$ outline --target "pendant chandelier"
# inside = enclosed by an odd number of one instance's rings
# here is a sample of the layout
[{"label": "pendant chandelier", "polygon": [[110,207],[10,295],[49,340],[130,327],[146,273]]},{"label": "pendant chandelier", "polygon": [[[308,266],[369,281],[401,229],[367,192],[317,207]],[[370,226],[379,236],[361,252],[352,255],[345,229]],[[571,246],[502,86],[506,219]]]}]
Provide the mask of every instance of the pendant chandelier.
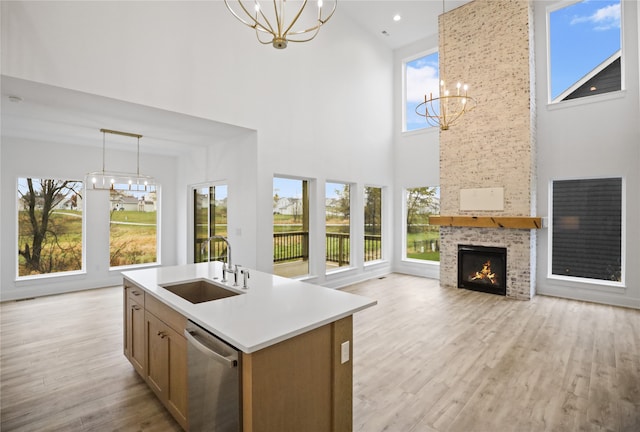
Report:
[{"label": "pendant chandelier", "polygon": [[440,85],[439,94],[434,98],[432,93],[424,96],[424,101],[417,106],[415,110],[417,114],[425,118],[425,119],[430,126],[437,126],[442,130],[447,130],[464,114],[475,108],[477,104],[475,100],[468,95],[469,86],[458,81],[453,92],[447,87],[444,62],[445,56],[445,30],[445,8],[443,0],[442,25],[442,35],[441,54],[439,58],[440,72]]},{"label": "pendant chandelier", "polygon": [[[337,0],[317,0],[312,2],[315,6],[308,6],[308,0],[224,0],[227,9],[242,23],[255,30],[258,41],[263,44],[271,44],[278,49],[283,49],[287,47],[288,42],[306,42],[315,38],[321,26],[331,18],[336,8]],[[327,7],[323,3],[328,3]]]},{"label": "pendant chandelier", "polygon": [[[156,186],[155,179],[150,176],[140,174],[140,139],[143,135],[106,129],[100,129],[103,135],[102,158],[102,170],[87,173],[85,177],[85,187],[89,190],[125,190],[142,192],[147,191],[152,192],[156,190]],[[105,170],[106,138],[106,134],[112,134],[129,137],[136,138],[137,142],[137,169],[135,173],[108,171]]]}]

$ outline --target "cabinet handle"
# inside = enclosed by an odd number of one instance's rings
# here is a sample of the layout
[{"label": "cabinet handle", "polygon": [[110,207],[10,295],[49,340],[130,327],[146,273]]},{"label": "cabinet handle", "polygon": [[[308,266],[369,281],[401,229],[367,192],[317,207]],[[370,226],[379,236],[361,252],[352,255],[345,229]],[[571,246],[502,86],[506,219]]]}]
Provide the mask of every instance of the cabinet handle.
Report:
[{"label": "cabinet handle", "polygon": [[141,294],[137,291],[133,291],[133,290],[131,291],[134,296],[138,296]]},{"label": "cabinet handle", "polygon": [[157,335],[160,336],[161,339],[163,339],[168,335],[163,331],[158,331]]},{"label": "cabinet handle", "polygon": [[136,305],[132,305],[132,309],[136,310],[136,311],[141,309],[140,307]]}]

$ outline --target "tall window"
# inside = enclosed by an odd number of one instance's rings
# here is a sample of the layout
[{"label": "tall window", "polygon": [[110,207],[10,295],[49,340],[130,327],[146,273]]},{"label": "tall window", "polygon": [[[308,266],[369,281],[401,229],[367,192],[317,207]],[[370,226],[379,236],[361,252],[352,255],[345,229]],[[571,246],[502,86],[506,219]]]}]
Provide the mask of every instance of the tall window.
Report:
[{"label": "tall window", "polygon": [[194,262],[201,262],[223,260],[227,256],[226,243],[220,239],[214,239],[207,241],[210,237],[217,235],[227,237],[227,185],[210,185],[193,189],[194,217]]},{"label": "tall window", "polygon": [[274,274],[286,277],[295,277],[309,274],[309,207],[308,184],[307,180],[283,178],[275,177],[273,184],[273,230],[274,252]]},{"label": "tall window", "polygon": [[438,52],[434,53],[410,60],[404,63],[404,80],[405,92],[404,115],[404,131],[411,131],[431,127],[424,118],[416,114],[416,107],[424,101],[425,96],[431,93],[435,95],[439,94],[439,59]]},{"label": "tall window", "polygon": [[72,180],[18,178],[18,238],[17,277],[79,271],[83,269],[83,212],[82,208],[83,190],[83,182]]},{"label": "tall window", "polygon": [[382,259],[382,240],[381,236],[382,230],[382,188],[378,187],[364,187],[364,204],[364,262]]},{"label": "tall window", "polygon": [[115,267],[154,263],[157,263],[157,211],[158,205],[156,188],[151,188],[147,191],[130,191],[127,185],[116,185],[109,191],[110,209],[110,266]]},{"label": "tall window", "polygon": [[556,102],[620,90],[622,85],[621,76],[621,0],[585,1],[577,1],[567,6],[550,11],[548,18],[549,26],[550,96],[551,102]]},{"label": "tall window", "polygon": [[350,265],[350,240],[351,236],[350,223],[350,185],[345,183],[336,183],[326,182],[325,206],[326,236],[326,270],[330,271],[337,268]]},{"label": "tall window", "polygon": [[429,225],[429,215],[438,215],[440,207],[440,191],[439,187],[420,187],[406,189],[405,194],[406,238],[406,258],[419,260],[436,261],[440,261],[440,249],[439,226]]},{"label": "tall window", "polygon": [[552,259],[551,274],[559,276],[594,279],[613,282],[621,282],[623,273],[622,262],[622,178],[605,178],[597,179],[561,180],[552,182]]}]

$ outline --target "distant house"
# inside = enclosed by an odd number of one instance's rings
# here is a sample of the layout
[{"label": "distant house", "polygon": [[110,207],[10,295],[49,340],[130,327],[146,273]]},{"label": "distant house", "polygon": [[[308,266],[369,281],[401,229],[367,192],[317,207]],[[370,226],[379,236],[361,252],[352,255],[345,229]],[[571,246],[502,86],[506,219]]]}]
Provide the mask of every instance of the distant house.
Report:
[{"label": "distant house", "polygon": [[156,202],[153,196],[135,197],[121,192],[118,192],[110,194],[110,206],[112,210],[119,211],[130,211],[149,212],[156,211]]},{"label": "distant house", "polygon": [[579,98],[586,96],[612,92],[613,91],[621,90],[621,51],[619,50],[595,68],[555,98],[552,102],[556,102]]},{"label": "distant house", "polygon": [[274,214],[291,215],[300,215],[302,212],[302,200],[299,198],[283,197],[278,199],[274,206]]}]

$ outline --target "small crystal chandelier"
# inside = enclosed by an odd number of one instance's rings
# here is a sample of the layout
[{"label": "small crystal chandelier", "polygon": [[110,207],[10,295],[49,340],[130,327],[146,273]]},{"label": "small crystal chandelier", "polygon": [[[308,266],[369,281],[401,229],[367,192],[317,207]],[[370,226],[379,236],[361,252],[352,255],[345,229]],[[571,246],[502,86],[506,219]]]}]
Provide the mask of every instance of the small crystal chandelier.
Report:
[{"label": "small crystal chandelier", "polygon": [[[226,7],[239,21],[255,30],[258,41],[263,44],[271,44],[278,49],[283,49],[287,47],[288,42],[306,42],[315,38],[319,31],[320,27],[332,17],[337,5],[337,0],[326,0],[330,7],[325,7],[322,0],[316,0],[317,8],[306,8],[308,0],[224,0]],[[286,21],[289,17],[290,23]]]},{"label": "small crystal chandelier", "polygon": [[[155,179],[150,176],[140,174],[140,139],[142,135],[106,129],[100,129],[103,135],[102,160],[102,170],[87,173],[85,177],[85,185],[90,185],[85,187],[89,190],[112,190],[147,191],[152,192],[156,190],[156,186]],[[137,140],[137,169],[136,173],[105,171],[106,133],[136,138]]]},{"label": "small crystal chandelier", "polygon": [[428,124],[432,126],[437,126],[442,130],[448,130],[450,126],[456,122],[463,114],[470,111],[475,108],[477,104],[475,100],[468,95],[468,85],[458,82],[455,91],[451,92],[447,87],[445,79],[445,69],[443,60],[445,52],[445,8],[443,0],[442,29],[442,54],[440,57],[440,89],[439,94],[434,98],[432,92],[425,96],[424,101],[417,106],[415,110],[417,114],[425,118]]}]

